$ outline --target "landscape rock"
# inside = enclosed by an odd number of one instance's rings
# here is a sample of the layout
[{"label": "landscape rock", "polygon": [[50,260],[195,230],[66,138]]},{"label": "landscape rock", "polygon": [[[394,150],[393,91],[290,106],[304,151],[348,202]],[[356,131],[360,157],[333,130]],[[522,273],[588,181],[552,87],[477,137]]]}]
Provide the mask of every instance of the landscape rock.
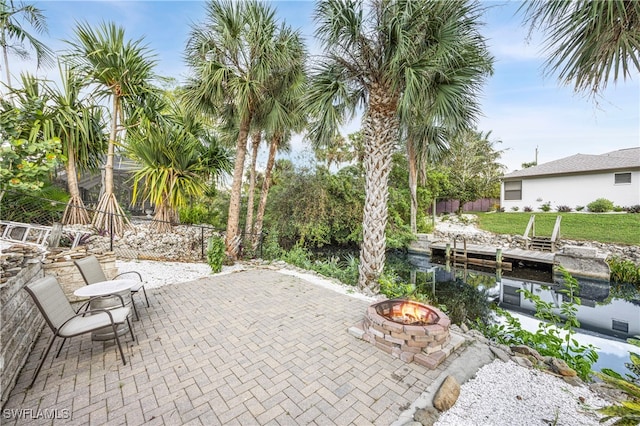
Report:
[{"label": "landscape rock", "polygon": [[504,362],[510,361],[510,357],[508,353],[507,353],[503,350],[499,348],[494,346],[490,346],[490,349],[493,354],[499,359]]},{"label": "landscape rock", "polygon": [[510,348],[514,353],[518,353],[527,356],[531,356],[535,358],[536,360],[540,361],[544,361],[544,357],[541,356],[537,350],[527,347],[529,346],[523,345],[517,345],[515,346],[511,346]]},{"label": "landscape rock", "polygon": [[419,409],[415,412],[414,416],[414,420],[419,424],[423,426],[431,426],[437,421],[439,416],[439,412],[435,408],[431,407],[426,407],[428,408]]},{"label": "landscape rock", "polygon": [[557,358],[551,358],[551,360],[547,363],[551,368],[552,371],[562,376],[566,376],[570,377],[577,376],[576,371],[571,368],[567,365],[565,361]]},{"label": "landscape rock", "polygon": [[457,381],[454,376],[448,375],[442,384],[434,397],[433,404],[435,408],[441,411],[445,411],[452,407],[457,400],[460,393],[460,385]]}]

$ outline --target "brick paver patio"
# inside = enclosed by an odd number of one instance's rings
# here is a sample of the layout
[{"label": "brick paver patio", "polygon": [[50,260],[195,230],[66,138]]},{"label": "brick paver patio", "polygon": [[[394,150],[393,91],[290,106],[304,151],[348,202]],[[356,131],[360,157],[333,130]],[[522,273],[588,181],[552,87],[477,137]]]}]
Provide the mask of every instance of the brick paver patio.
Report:
[{"label": "brick paver patio", "polygon": [[[92,342],[87,335],[70,339],[57,360],[53,348],[33,388],[26,388],[51,333],[47,327],[40,337],[3,411],[2,424],[140,424],[267,425],[346,425],[391,425],[457,355],[452,356],[435,371],[416,364],[408,364],[349,334],[347,329],[363,318],[368,302],[339,293],[296,277],[265,269],[255,269],[148,290],[151,308],[139,308],[141,319],[134,323],[137,343],[128,336],[125,351],[127,366],[123,365],[113,343]],[[37,416],[57,415],[58,420],[32,419]],[[28,419],[6,418],[20,414]]]}]

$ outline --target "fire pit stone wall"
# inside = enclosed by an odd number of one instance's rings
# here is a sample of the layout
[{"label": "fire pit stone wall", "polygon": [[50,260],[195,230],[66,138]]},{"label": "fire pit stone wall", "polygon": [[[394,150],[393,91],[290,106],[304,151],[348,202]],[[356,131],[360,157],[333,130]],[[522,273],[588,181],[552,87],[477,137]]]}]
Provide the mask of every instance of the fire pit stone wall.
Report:
[{"label": "fire pit stone wall", "polygon": [[387,302],[382,301],[369,306],[364,319],[349,330],[351,334],[374,345],[385,352],[406,362],[415,362],[430,369],[434,369],[441,363],[456,349],[461,345],[464,339],[457,336],[452,340],[449,328],[451,323],[449,318],[440,310],[431,306],[423,305],[435,314],[432,323],[421,325],[399,323],[386,318],[378,312],[386,313],[385,309],[380,309],[380,305]]}]

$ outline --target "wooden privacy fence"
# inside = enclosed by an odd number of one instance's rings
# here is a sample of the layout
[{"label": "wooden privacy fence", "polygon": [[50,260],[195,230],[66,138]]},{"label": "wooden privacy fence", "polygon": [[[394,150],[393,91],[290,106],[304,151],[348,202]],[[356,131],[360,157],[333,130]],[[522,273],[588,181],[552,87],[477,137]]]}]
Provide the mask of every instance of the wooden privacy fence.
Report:
[{"label": "wooden privacy fence", "polygon": [[[500,199],[494,198],[483,198],[472,202],[468,202],[463,205],[462,212],[475,211],[485,212],[493,210],[494,206],[500,204]],[[452,213],[457,211],[460,204],[459,200],[441,200],[436,203],[436,214],[441,214],[444,212]]]}]

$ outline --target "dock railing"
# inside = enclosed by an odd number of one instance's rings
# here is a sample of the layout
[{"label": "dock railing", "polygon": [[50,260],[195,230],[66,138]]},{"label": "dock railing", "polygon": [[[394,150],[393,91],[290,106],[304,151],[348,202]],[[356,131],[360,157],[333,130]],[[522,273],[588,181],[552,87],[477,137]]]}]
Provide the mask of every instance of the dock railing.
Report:
[{"label": "dock railing", "polygon": [[556,244],[560,237],[560,229],[562,216],[558,215],[556,219],[551,237],[537,236],[535,229],[535,215],[531,215],[523,236],[525,243],[525,248],[528,249],[556,252]]}]

